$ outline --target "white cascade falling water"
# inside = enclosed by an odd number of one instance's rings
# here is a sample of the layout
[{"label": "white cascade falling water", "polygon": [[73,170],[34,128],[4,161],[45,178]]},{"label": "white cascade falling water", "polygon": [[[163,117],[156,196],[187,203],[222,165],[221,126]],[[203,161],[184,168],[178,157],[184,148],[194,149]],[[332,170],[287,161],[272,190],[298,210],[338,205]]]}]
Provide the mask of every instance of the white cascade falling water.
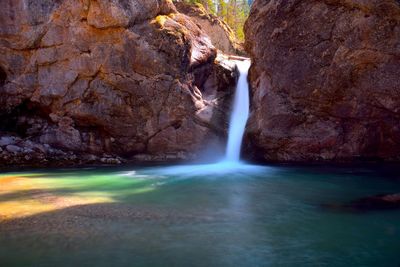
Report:
[{"label": "white cascade falling water", "polygon": [[[240,154],[242,141],[249,113],[249,94],[247,78],[248,71],[251,64],[251,60],[235,60],[239,70],[240,74],[236,89],[230,121],[228,140],[225,157],[222,161],[210,164],[190,165],[184,165],[165,167],[158,170],[159,175],[174,175],[180,179],[184,179],[190,177],[196,177],[199,175],[203,175],[214,174],[206,177],[215,177],[212,175],[219,174],[224,175],[229,173],[236,173],[234,174],[265,171],[265,168],[256,165],[252,165],[240,162]],[[155,170],[152,170],[152,174],[154,174]]]},{"label": "white cascade falling water", "polygon": [[229,131],[228,136],[228,141],[226,151],[225,160],[231,162],[239,162],[240,158],[241,146],[244,133],[249,114],[249,94],[247,77],[251,62],[250,60],[235,60],[240,74],[236,89],[230,121]]}]

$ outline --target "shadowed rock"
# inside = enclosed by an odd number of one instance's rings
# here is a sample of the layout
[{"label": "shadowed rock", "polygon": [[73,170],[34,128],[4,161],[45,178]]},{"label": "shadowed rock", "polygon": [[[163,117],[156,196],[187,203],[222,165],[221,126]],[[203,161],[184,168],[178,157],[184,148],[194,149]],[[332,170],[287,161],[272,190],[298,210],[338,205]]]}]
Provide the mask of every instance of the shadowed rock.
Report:
[{"label": "shadowed rock", "polygon": [[246,36],[246,49],[253,61],[250,76],[252,92],[252,113],[248,128],[248,139],[259,158],[265,160],[288,161],[349,160],[360,159],[399,160],[400,151],[400,6],[397,0],[372,0],[358,1],[354,0],[292,1],[273,1],[255,0],[245,28]]}]

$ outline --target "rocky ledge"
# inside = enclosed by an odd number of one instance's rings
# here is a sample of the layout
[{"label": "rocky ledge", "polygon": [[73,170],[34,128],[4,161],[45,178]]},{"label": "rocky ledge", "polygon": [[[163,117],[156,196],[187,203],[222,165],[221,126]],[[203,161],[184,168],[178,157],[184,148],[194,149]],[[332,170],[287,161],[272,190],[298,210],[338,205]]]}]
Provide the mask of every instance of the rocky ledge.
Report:
[{"label": "rocky ledge", "polygon": [[250,73],[252,96],[252,113],[249,123],[247,141],[253,156],[264,161],[314,161],[390,160],[400,161],[400,2],[396,0],[333,0],[311,1],[255,0],[245,28],[246,36],[246,49],[253,61]]},{"label": "rocky ledge", "polygon": [[217,143],[225,137],[230,98],[237,76],[236,67],[223,57],[218,55],[209,37],[188,17],[178,12],[170,0],[109,0],[49,0],[27,1],[5,1],[0,11],[0,136],[6,145],[1,146],[0,165],[17,164],[21,161],[33,161],[39,159],[59,162],[61,158],[74,161],[74,157],[88,155],[89,159],[118,162],[120,158],[148,160],[156,159],[165,160],[197,157],[209,142]]},{"label": "rocky ledge", "polygon": [[[17,166],[22,167],[46,167],[69,166],[82,166],[94,164],[99,165],[117,165],[128,161],[116,155],[106,153],[100,154],[91,154],[87,152],[79,152],[57,148],[48,144],[44,144],[36,142],[16,136],[4,134],[0,139],[0,169],[10,170]],[[151,160],[157,160],[155,158]],[[161,157],[159,160],[163,160]]]}]

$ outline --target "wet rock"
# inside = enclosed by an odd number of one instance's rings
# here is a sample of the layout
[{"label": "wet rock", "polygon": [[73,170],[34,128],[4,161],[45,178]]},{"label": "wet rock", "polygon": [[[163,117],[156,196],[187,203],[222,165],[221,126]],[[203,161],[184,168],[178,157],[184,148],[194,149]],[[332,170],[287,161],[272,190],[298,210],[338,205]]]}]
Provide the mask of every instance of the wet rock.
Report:
[{"label": "wet rock", "polygon": [[365,159],[384,160],[400,160],[400,50],[400,6],[397,0],[372,0],[358,1],[354,0],[294,1],[271,1],[255,0],[245,28],[246,36],[246,50],[251,56],[253,62],[250,72],[252,103],[252,113],[249,121],[247,138],[255,155],[264,160],[290,161],[349,160]]},{"label": "wet rock", "polygon": [[186,153],[182,152],[177,152],[179,153],[168,153],[155,155],[149,154],[140,154],[136,155],[131,159],[137,162],[163,162],[167,161],[172,162],[180,162],[184,160],[193,160],[197,158],[197,155],[195,154]]},{"label": "wet rock", "polygon": [[101,157],[100,162],[107,164],[116,165],[121,164],[121,161],[117,158],[102,158]]},{"label": "wet rock", "polygon": [[90,154],[86,154],[88,155],[83,155],[83,160],[90,163],[98,161],[98,157],[94,155]]},{"label": "wet rock", "polygon": [[29,148],[23,148],[22,150],[24,154],[29,154],[34,153],[34,150],[33,150]]}]

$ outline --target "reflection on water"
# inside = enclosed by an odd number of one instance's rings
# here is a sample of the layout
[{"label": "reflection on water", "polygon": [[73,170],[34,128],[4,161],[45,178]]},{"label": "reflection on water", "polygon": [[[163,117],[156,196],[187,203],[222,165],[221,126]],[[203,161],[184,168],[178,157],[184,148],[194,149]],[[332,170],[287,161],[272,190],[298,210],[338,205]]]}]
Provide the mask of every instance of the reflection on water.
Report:
[{"label": "reflection on water", "polygon": [[383,193],[400,192],[400,183],[396,172],[383,172],[377,168],[305,168],[271,167],[226,163],[217,164],[138,168],[86,169],[9,173],[0,174],[0,266],[240,266],[397,266],[400,262],[400,212],[396,210],[360,213],[334,212],[322,208],[323,204],[345,203],[357,198]]},{"label": "reflection on water", "polygon": [[146,173],[150,176],[159,175],[157,176],[167,178],[169,177],[174,179],[181,178],[187,178],[200,177],[208,179],[214,177],[233,176],[231,177],[240,176],[246,176],[253,175],[258,173],[267,174],[268,170],[273,170],[270,168],[263,166],[252,165],[237,161],[222,161],[216,163],[197,165],[181,165],[164,167],[147,169],[142,172]]}]

